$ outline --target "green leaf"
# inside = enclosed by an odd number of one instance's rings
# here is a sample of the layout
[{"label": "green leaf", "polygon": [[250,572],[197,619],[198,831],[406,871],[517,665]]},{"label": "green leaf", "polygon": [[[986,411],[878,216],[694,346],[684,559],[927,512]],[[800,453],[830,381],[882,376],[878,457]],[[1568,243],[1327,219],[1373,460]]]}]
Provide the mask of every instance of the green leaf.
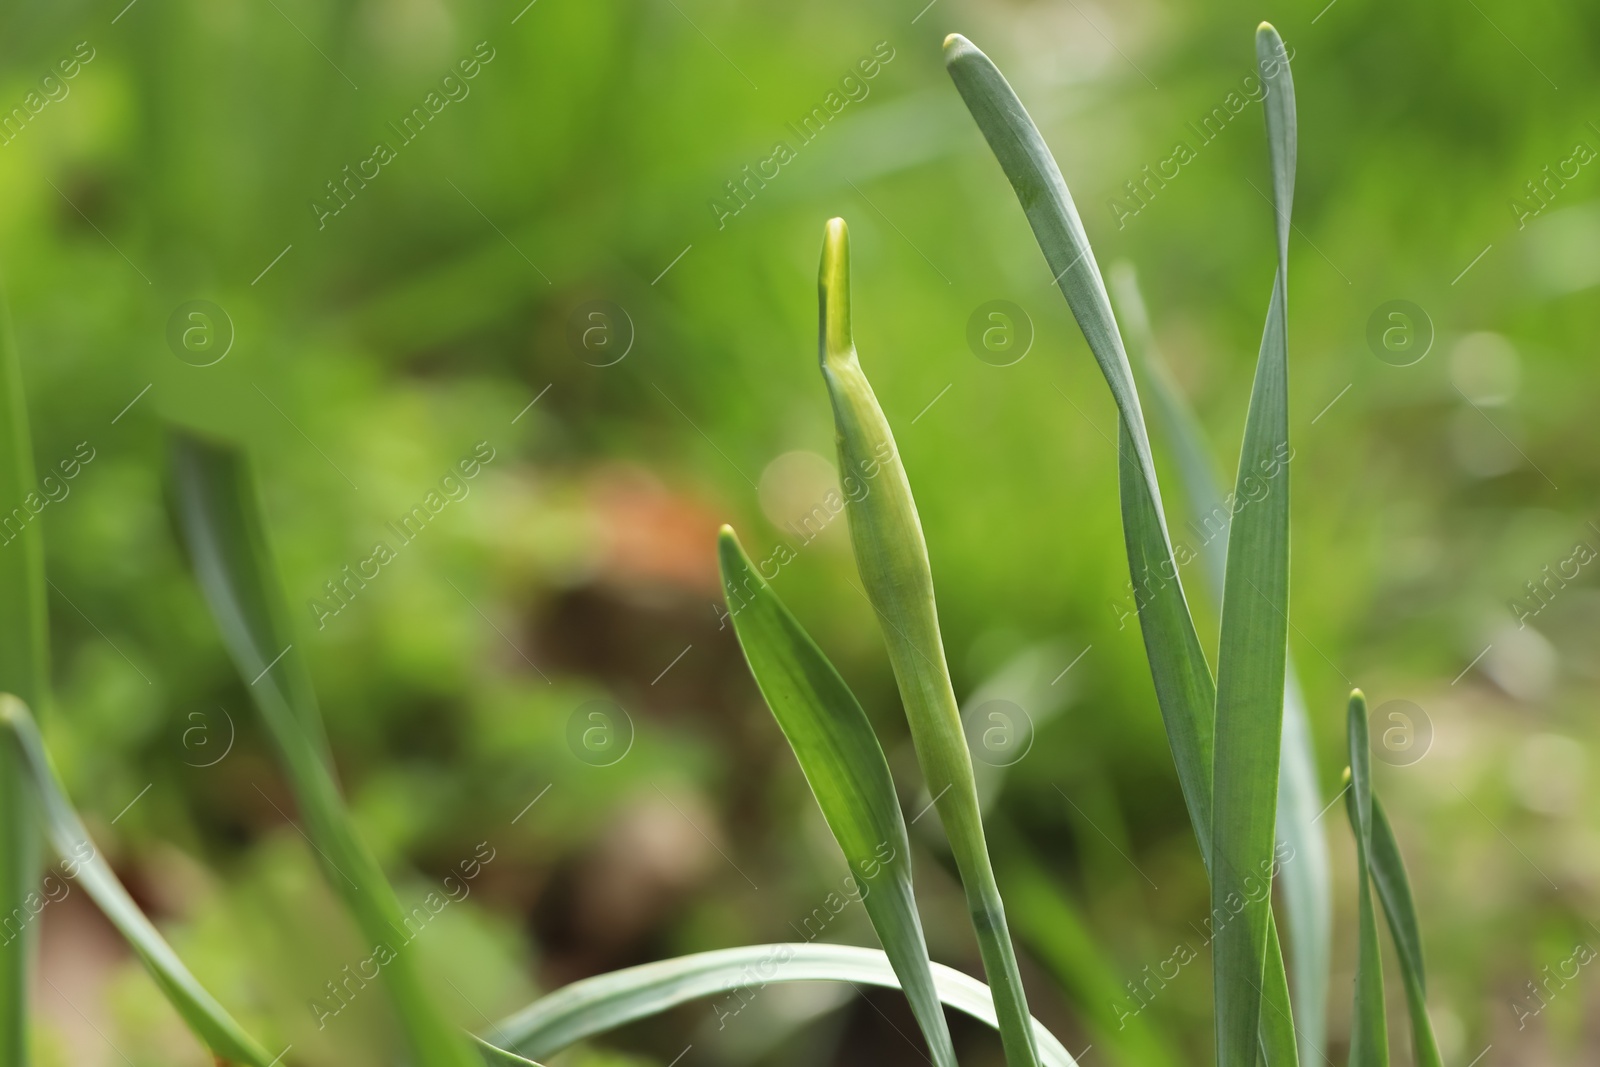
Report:
[{"label": "green leaf", "polygon": [[1158,699],[1182,788],[1203,854],[1209,856],[1213,682],[1193,626],[1171,545],[1136,386],[1103,282],[1070,193],[1053,156],[1014,91],[989,58],[965,38],[953,33],[944,43],[947,70],[1020,201],[1048,265],[1104,375],[1120,414],[1119,461],[1124,528],[1133,590]]},{"label": "green leaf", "polygon": [[1426,976],[1421,945],[1420,929],[1405,866],[1390,823],[1375,792],[1371,797],[1372,811],[1371,840],[1367,860],[1399,957],[1411,1025],[1416,1067],[1442,1067],[1442,1060],[1426,1006]]},{"label": "green leaf", "polygon": [[9,742],[0,746],[26,770],[30,792],[37,801],[50,844],[61,863],[62,875],[52,873],[44,882],[48,893],[51,880],[63,886],[74,881],[81,886],[134,950],[171,1004],[201,1041],[220,1059],[258,1067],[268,1067],[273,1059],[196,980],[150,921],[137,906],[93,844],[84,825],[71,804],[47,754],[32,717],[23,701],[9,694],[0,694],[0,723]]},{"label": "green leaf", "polygon": [[375,950],[384,945],[393,959],[382,968],[383,979],[418,1067],[465,1067],[478,1063],[466,1037],[446,1021],[425,991],[398,900],[371,853],[357,835],[340,796],[308,670],[288,622],[288,614],[267,545],[253,477],[241,452],[229,446],[180,432],[173,439],[172,468],[177,513],[200,587],[278,752],[311,842],[329,881]]},{"label": "green leaf", "polygon": [[[0,690],[14,693],[36,709],[46,707],[48,697],[48,636],[42,524],[23,504],[37,489],[25,393],[10,324],[9,311],[0,295],[0,456],[0,525],[0,599],[7,607],[0,625]],[[33,798],[24,769],[10,749],[0,753],[0,915],[27,914],[27,900],[39,884],[41,856]],[[37,935],[30,924],[21,937],[0,951],[0,1062],[26,1067],[28,1056],[28,1002],[29,976]]]},{"label": "green leaf", "polygon": [[1175,1067],[1185,1061],[1159,1028],[1120,1005],[1130,1000],[1120,994],[1123,981],[1097,939],[1089,921],[1012,829],[989,818],[991,838],[998,843],[996,867],[1014,905],[1016,935],[1064,989],[1076,1011],[1080,1012],[1094,1048],[1108,1050],[1114,1061],[1132,1067]]},{"label": "green leaf", "polygon": [[[965,38],[952,34],[945,42],[946,63],[952,77],[1018,197],[1046,259],[1106,379],[1119,410],[1119,476],[1133,599],[1138,611],[1157,696],[1182,787],[1202,854],[1216,879],[1211,857],[1215,690],[1189,612],[1166,523],[1138,396],[1121,338],[1085,232],[1055,160],[1016,95],[992,62]],[[1296,1054],[1292,1045],[1267,1050],[1273,1062],[1291,1062]],[[1260,971],[1256,970],[1255,1015],[1259,1019]],[[1280,953],[1269,962],[1275,970],[1283,969]],[[1262,1037],[1275,1040],[1282,1035],[1267,1028]],[[1276,996],[1277,983],[1269,983],[1268,996]]]},{"label": "green leaf", "polygon": [[1234,497],[1244,501],[1230,527],[1219,645],[1215,728],[1212,892],[1213,914],[1238,912],[1217,931],[1213,953],[1218,1064],[1244,1063],[1251,1058],[1261,1019],[1261,986],[1271,919],[1270,895],[1252,891],[1273,865],[1288,629],[1288,444],[1286,303],[1288,222],[1293,188],[1295,129],[1293,91],[1281,38],[1264,22],[1257,34],[1258,67],[1267,90],[1264,105],[1275,195],[1278,261],[1247,418]]},{"label": "green leaf", "polygon": [[1389,1057],[1382,963],[1371,890],[1372,802],[1367,704],[1360,689],[1351,693],[1348,710],[1349,784],[1345,803],[1357,843],[1359,936],[1358,940],[1354,1002],[1349,1055],[1349,1067],[1388,1067]]},{"label": "green leaf", "polygon": [[[713,1005],[713,1009],[725,1023],[769,983],[825,981],[898,988],[895,971],[882,951],[812,942],[747,946],[701,953],[630,967],[575,982],[553,992],[493,1027],[496,1042],[529,1057],[548,1057],[576,1043],[698,999],[739,991],[736,1005]],[[932,965],[935,987],[942,1002],[993,1027],[998,1025],[990,988],[969,975],[937,963]],[[1029,1024],[1046,1067],[1075,1067],[1075,1060],[1042,1024],[1030,1018]]]},{"label": "green leaf", "polygon": [[[1295,1023],[1301,1062],[1314,1063],[1323,1056],[1331,962],[1332,911],[1331,870],[1326,839],[1316,823],[1322,804],[1308,714],[1291,657],[1287,661],[1278,789],[1277,838],[1292,848],[1292,858],[1280,868],[1279,878],[1290,958]],[[1222,536],[1231,522],[1232,507],[1220,491],[1201,424],[1181,394],[1156,346],[1150,319],[1131,263],[1116,263],[1111,270],[1111,292],[1126,333],[1136,372],[1142,372],[1158,434],[1168,440],[1192,516],[1189,528],[1201,541],[1197,550],[1209,580],[1204,584],[1219,611],[1224,581],[1227,540]]]},{"label": "green leaf", "polygon": [[943,648],[926,545],[907,477],[890,428],[861,367],[852,341],[847,228],[841,218],[827,223],[819,277],[820,320],[819,359],[834,412],[841,481],[867,484],[869,492],[849,495],[849,529],[864,593],[877,614],[904,707],[917,757],[960,873],[986,974],[993,984],[1006,1058],[1009,1067],[1032,1067],[1038,1060],[1026,999],[986,845],[973,771]]},{"label": "green leaf", "polygon": [[735,632],[759,687],[796,756],[830,828],[845,855],[865,907],[939,1067],[953,1067],[956,1061],[947,1025],[934,987],[926,944],[913,893],[909,840],[888,764],[867,717],[844,680],[750,562],[731,528],[724,526],[719,537],[720,571]]}]

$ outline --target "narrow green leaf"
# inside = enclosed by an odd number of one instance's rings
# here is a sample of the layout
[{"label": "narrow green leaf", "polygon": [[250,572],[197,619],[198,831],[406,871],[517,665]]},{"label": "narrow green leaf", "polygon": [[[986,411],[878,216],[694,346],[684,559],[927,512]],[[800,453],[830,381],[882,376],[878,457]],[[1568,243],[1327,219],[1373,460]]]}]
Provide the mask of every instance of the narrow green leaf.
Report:
[{"label": "narrow green leaf", "polygon": [[1038,1061],[1025,995],[985,841],[973,771],[943,648],[926,545],[904,467],[888,423],[859,364],[851,333],[847,228],[841,218],[827,223],[819,279],[820,319],[819,358],[834,412],[841,479],[867,482],[871,491],[849,500],[849,526],[856,562],[868,599],[877,614],[906,713],[917,757],[957,862],[985,969],[994,989],[1006,1059],[1009,1067],[1033,1067]]},{"label": "narrow green leaf", "polygon": [[1223,909],[1238,916],[1220,927],[1213,945],[1218,1064],[1245,1063],[1252,1055],[1261,1018],[1261,986],[1271,919],[1270,896],[1250,891],[1272,866],[1287,652],[1288,606],[1288,444],[1286,304],[1288,223],[1293,185],[1295,126],[1292,84],[1281,38],[1264,22],[1257,34],[1258,68],[1267,91],[1264,107],[1276,202],[1278,260],[1247,419],[1234,498],[1247,500],[1230,525],[1219,645],[1215,728],[1212,893],[1214,915]]},{"label": "narrow green leaf", "polygon": [[536,1062],[501,1048],[481,1038],[473,1036],[472,1041],[477,1052],[487,1067],[541,1067]]},{"label": "narrow green leaf", "polygon": [[1351,693],[1348,710],[1349,784],[1345,803],[1357,844],[1359,933],[1349,1059],[1350,1067],[1388,1067],[1389,1056],[1381,954],[1371,892],[1372,814],[1373,809],[1370,773],[1370,748],[1367,704],[1360,689]]},{"label": "narrow green leaf", "polygon": [[[946,63],[952,77],[1018,197],[1048,263],[1106,379],[1120,413],[1119,475],[1133,599],[1144,634],[1147,656],[1177,770],[1204,859],[1211,865],[1214,687],[1189,612],[1166,523],[1138,397],[1120,335],[1084,230],[1057,164],[1018,98],[993,63],[965,38],[952,34],[945,42]],[[1291,1062],[1296,1054],[1293,1045],[1268,1050],[1273,1062]],[[1277,971],[1282,969],[1281,953],[1270,962]]]},{"label": "narrow green leaf", "polygon": [[1212,756],[1213,682],[1190,617],[1168,532],[1138,394],[1108,297],[1074,202],[1053,156],[1014,91],[989,58],[965,38],[953,33],[944,43],[947,70],[1018,197],[1056,283],[1066,299],[1117,403],[1120,419],[1119,471],[1133,606],[1137,609],[1157,696],[1180,782],[1203,855],[1209,856]]},{"label": "narrow green leaf", "polygon": [[32,717],[23,701],[9,694],[0,694],[0,724],[9,743],[0,746],[26,770],[28,785],[42,819],[50,845],[60,860],[65,881],[53,873],[50,878],[64,885],[77,882],[133,948],[170,1003],[200,1040],[220,1059],[257,1067],[269,1067],[272,1058],[196,980],[149,920],[137,906],[93,844],[87,830],[71,804],[47,754]]},{"label": "narrow green leaf", "polygon": [[[45,708],[48,696],[48,636],[42,526],[24,502],[38,495],[25,393],[4,296],[0,295],[0,464],[0,600],[8,608],[0,622],[0,691],[11,691],[35,708]],[[39,884],[41,855],[32,792],[17,757],[9,750],[0,753],[0,915],[28,914],[27,901]],[[0,1062],[26,1067],[28,1061],[28,989],[37,933],[30,926],[21,937],[0,948]]]},{"label": "narrow green leaf", "polygon": [[[825,981],[898,988],[896,974],[883,951],[818,943],[779,943],[710,951],[626,968],[575,982],[552,992],[492,1028],[495,1042],[529,1057],[545,1058],[584,1040],[702,998],[737,992],[736,1004],[712,1006],[719,1018],[731,1023],[730,1014],[774,983]],[[993,1027],[998,1026],[990,987],[964,973],[935,962],[932,966],[935,987],[942,1002]],[[1046,1067],[1077,1067],[1072,1056],[1042,1024],[1030,1017],[1029,1024]]]},{"label": "narrow green leaf", "polygon": [[926,944],[913,893],[909,840],[888,764],[867,717],[844,680],[750,562],[731,528],[724,526],[718,540],[723,585],[736,634],[762,694],[794,752],[830,828],[845,855],[863,903],[939,1067],[954,1067],[955,1058],[947,1025],[934,987]]},{"label": "narrow green leaf", "polygon": [[1372,879],[1383,907],[1400,962],[1411,1026],[1416,1067],[1442,1067],[1442,1059],[1427,1010],[1426,995],[1426,975],[1421,944],[1420,928],[1404,863],[1391,825],[1375,792],[1371,797],[1372,809],[1371,841],[1367,859]]},{"label": "narrow green leaf", "polygon": [[998,844],[996,865],[1014,907],[1016,935],[1062,987],[1081,1016],[1094,1048],[1107,1050],[1113,1061],[1131,1067],[1174,1067],[1186,1061],[1158,1027],[1128,1007],[1136,1002],[1123,992],[1123,981],[1080,910],[1014,832],[990,817],[990,837]]},{"label": "narrow green leaf", "polygon": [[243,454],[230,446],[182,433],[173,436],[172,465],[176,508],[197,578],[233,659],[274,742],[323,872],[375,949],[384,945],[393,958],[381,971],[400,1024],[419,1067],[466,1067],[477,1062],[466,1036],[448,1023],[424,989],[398,900],[372,854],[357,835],[340,796],[308,670],[291,628],[265,537],[254,481]]},{"label": "narrow green leaf", "polygon": [[[1322,1057],[1326,1034],[1326,1010],[1331,970],[1332,907],[1331,868],[1325,836],[1316,824],[1322,803],[1308,714],[1291,657],[1287,662],[1278,790],[1277,837],[1291,848],[1293,857],[1280,868],[1279,876],[1290,957],[1294,1013],[1301,1062],[1314,1063]],[[1223,499],[1200,422],[1182,396],[1156,346],[1150,319],[1131,263],[1113,264],[1110,289],[1126,332],[1136,372],[1142,372],[1158,433],[1169,441],[1192,516],[1188,529],[1200,542],[1197,550],[1209,580],[1204,583],[1220,612],[1227,542],[1223,534],[1231,522],[1233,503]]]}]

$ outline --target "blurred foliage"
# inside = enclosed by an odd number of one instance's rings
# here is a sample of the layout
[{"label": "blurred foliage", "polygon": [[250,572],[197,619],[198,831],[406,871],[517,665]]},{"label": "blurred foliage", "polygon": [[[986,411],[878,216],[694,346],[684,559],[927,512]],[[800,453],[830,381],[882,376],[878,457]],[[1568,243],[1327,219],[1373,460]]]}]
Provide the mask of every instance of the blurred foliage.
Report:
[{"label": "blurred foliage", "polygon": [[[831,435],[814,357],[816,253],[823,219],[845,214],[855,233],[855,329],[863,363],[897,431],[925,524],[958,694],[967,695],[1039,641],[1059,641],[1069,699],[1006,778],[1004,840],[1057,889],[1122,981],[1169,957],[1204,911],[1204,889],[1134,625],[1118,625],[1126,575],[1115,495],[1114,409],[1007,187],[941,69],[939,40],[959,28],[1006,69],[1060,157],[1101,261],[1138,264],[1161,345],[1230,469],[1273,270],[1261,119],[1252,103],[1207,144],[1192,131],[1252,70],[1251,30],[1270,18],[1293,50],[1302,135],[1289,299],[1295,539],[1291,644],[1306,685],[1329,800],[1338,790],[1344,692],[1416,702],[1432,724],[1425,758],[1376,770],[1416,883],[1445,1058],[1466,1063],[1490,1042],[1507,1062],[1582,1062],[1600,1049],[1594,975],[1529,991],[1597,932],[1600,838],[1593,774],[1600,610],[1593,566],[1560,569],[1581,543],[1599,551],[1593,346],[1600,267],[1600,170],[1549,181],[1536,218],[1527,186],[1600,145],[1599,12],[1583,5],[1489,0],[1457,6],[1014,3],[733,4],[714,0],[214,4],[69,0],[0,13],[0,109],[24,108],[0,141],[0,257],[30,395],[40,469],[93,451],[39,518],[47,532],[57,705],[47,733],[65,777],[131,886],[229,1006],[304,1064],[381,1062],[383,1019],[353,1012],[319,1033],[305,1002],[361,949],[314,877],[281,781],[182,560],[164,504],[164,419],[240,437],[256,456],[272,533],[353,809],[405,895],[423,895],[484,840],[497,856],[428,942],[450,1011],[475,1027],[563,980],[668,953],[790,937],[843,871],[715,604],[714,529],[735,520],[757,559],[784,540],[799,551],[774,584],[857,690],[886,741],[911,815],[923,808],[891,677],[838,526],[803,547],[786,527],[824,494]],[[63,905],[46,919],[40,1046],[67,1063],[199,1063],[134,966],[94,940],[92,915]],[[847,1000],[771,998],[752,1032],[718,1031],[710,1007],[617,1035],[628,1059],[578,1051],[568,1063],[667,1063],[691,1042],[697,1058],[778,1064],[904,1057],[904,1005],[877,993]],[[1139,1017],[1179,1049],[1204,1048],[1210,1010],[1202,968],[1186,968]],[[1001,369],[968,350],[968,317],[994,298],[1022,305],[1036,334],[1027,358]],[[956,886],[930,850],[918,864],[934,955],[974,968]],[[1093,1017],[1049,967],[1062,945],[1023,945],[1034,1010],[1078,1049]],[[1368,348],[1369,319],[1395,298],[1421,305],[1435,336],[1420,363],[1393,367]],[[568,726],[592,699],[627,710],[633,743],[613,766],[578,759]],[[225,310],[233,344],[215,365],[168,342],[175,311],[197,299]],[[389,530],[483,442],[494,456],[409,544]],[[632,349],[611,367],[573,343],[592,300],[625,309]],[[1336,991],[1353,969],[1353,848],[1330,817],[1341,903]],[[382,540],[396,556],[319,627],[314,605]],[[1196,154],[1131,217],[1110,206],[1181,140]],[[329,189],[382,141],[399,147],[333,216]],[[794,155],[732,215],[728,190],[782,141]],[[830,94],[861,92],[807,142],[790,129]],[[409,143],[393,130],[432,93],[447,101]],[[992,1036],[957,1027],[964,1062],[997,1062]],[[825,936],[871,944],[863,914],[846,912]],[[1536,617],[1514,607],[1553,572]],[[879,48],[876,76],[843,84]]]}]

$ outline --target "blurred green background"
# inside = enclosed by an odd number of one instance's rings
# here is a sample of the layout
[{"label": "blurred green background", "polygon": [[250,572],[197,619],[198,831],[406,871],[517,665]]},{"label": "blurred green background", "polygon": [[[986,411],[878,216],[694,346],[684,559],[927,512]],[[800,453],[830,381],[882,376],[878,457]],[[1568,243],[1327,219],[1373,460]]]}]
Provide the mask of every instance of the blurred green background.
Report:
[{"label": "blurred green background", "polygon": [[[1377,770],[1420,900],[1435,1022],[1449,1063],[1580,1064],[1600,1055],[1600,978],[1568,963],[1578,945],[1600,945],[1595,699],[1600,681],[1596,287],[1600,282],[1600,9],[1538,0],[1434,5],[886,2],[765,5],[721,1],[65,2],[0,13],[0,257],[43,470],[92,453],[45,511],[56,698],[45,732],[74,796],[124,879],[222,1000],[293,1064],[393,1063],[382,993],[362,992],[336,1014],[325,984],[366,953],[318,878],[287,793],[187,570],[164,504],[165,424],[178,421],[243,439],[256,460],[275,549],[360,826],[413,902],[473,855],[494,857],[417,940],[452,1014],[475,1028],[567,980],[669,954],[794,937],[845,871],[718,610],[713,533],[729,520],[754,554],[799,548],[774,584],[856,688],[891,752],[909,818],[925,806],[890,673],[839,522],[802,548],[789,527],[827,492],[833,431],[814,357],[816,259],[824,219],[843,214],[853,229],[856,340],[904,455],[926,529],[957,693],[1012,699],[1035,721],[1033,744],[995,785],[991,832],[1035,1010],[1087,1064],[1206,1062],[1210,965],[1188,966],[1120,1029],[1129,983],[1198,937],[1206,892],[1126,595],[1109,396],[1000,172],[941,67],[940,39],[959,29],[1005,69],[1055,149],[1102,264],[1135,263],[1163,351],[1231,471],[1274,267],[1260,106],[1247,100],[1214,137],[1194,130],[1252,74],[1254,26],[1271,19],[1293,51],[1301,134],[1290,304],[1294,546],[1291,644],[1312,712],[1324,796],[1339,793],[1345,692],[1360,684],[1389,728],[1416,730]],[[911,1017],[893,994],[771,987],[741,1009],[700,1003],[556,1062],[774,1064],[917,1062]],[[37,1013],[44,1063],[202,1064],[204,1055],[94,911],[75,893],[46,911]],[[933,835],[921,834],[918,881],[935,958],[977,972],[958,888]],[[1353,854],[1341,804],[1326,819],[1339,899],[1330,1058],[1341,1059],[1353,966]],[[1034,338],[1021,362],[995,367],[968,344],[969,320],[992,299],[1021,306]],[[409,544],[389,529],[474,452],[491,457]],[[396,550],[377,578],[328,592],[382,540]],[[993,1035],[961,1023],[963,1062],[1000,1063]],[[848,907],[822,937],[873,945],[863,912]],[[833,92],[840,109],[807,140],[793,129]],[[1182,140],[1195,151],[1170,181],[1146,181]],[[571,738],[614,729],[602,756]],[[1173,525],[1188,518],[1167,469]]]}]

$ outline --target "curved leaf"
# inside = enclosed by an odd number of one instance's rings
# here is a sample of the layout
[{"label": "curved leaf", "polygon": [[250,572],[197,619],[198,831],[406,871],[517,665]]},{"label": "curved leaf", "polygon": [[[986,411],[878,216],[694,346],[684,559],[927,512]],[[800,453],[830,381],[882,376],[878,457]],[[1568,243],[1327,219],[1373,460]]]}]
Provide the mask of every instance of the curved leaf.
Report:
[{"label": "curved leaf", "polygon": [[928,553],[909,482],[888,423],[861,368],[852,339],[849,288],[848,233],[843,219],[827,223],[819,277],[820,322],[819,357],[834,413],[841,481],[866,481],[871,490],[848,501],[850,536],[866,596],[877,614],[924,778],[948,837],[960,873],[985,970],[994,987],[1007,1063],[1012,1067],[1031,1067],[1038,1062],[1023,987],[985,841],[974,775],[942,644]]},{"label": "curved leaf", "polygon": [[[899,982],[884,952],[856,947],[809,943],[780,943],[711,951],[622,969],[579,981],[555,991],[499,1023],[494,1029],[498,1042],[526,1056],[547,1057],[578,1042],[697,999],[778,982],[828,981],[896,988]],[[993,1027],[997,1026],[993,998],[987,985],[961,972],[937,963],[931,966],[940,1001]],[[1074,1059],[1038,1020],[1029,1023],[1046,1067],[1076,1067]]]},{"label": "curved leaf", "polygon": [[446,1021],[423,987],[415,959],[404,947],[409,938],[399,902],[374,857],[357,835],[340,796],[308,670],[288,624],[288,615],[268,549],[253,478],[243,455],[231,446],[178,432],[173,439],[172,468],[178,516],[199,583],[233,659],[274,742],[325,875],[356,920],[365,938],[392,957],[381,973],[409,1045],[421,1067],[468,1067],[477,1063],[466,1037]]},{"label": "curved leaf", "polygon": [[758,685],[797,758],[829,826],[846,857],[866,911],[904,989],[938,1067],[954,1067],[955,1058],[947,1025],[934,988],[925,939],[914,900],[908,836],[889,767],[868,719],[850,689],[818,647],[751,564],[730,527],[724,526],[718,539],[721,574],[734,629]]},{"label": "curved leaf", "polygon": [[0,723],[12,743],[3,746],[26,770],[51,844],[69,878],[78,883],[128,942],[171,1004],[201,1041],[220,1059],[257,1067],[270,1067],[271,1057],[196,980],[149,920],[138,907],[89,839],[89,833],[73,808],[45,750],[34,721],[23,701],[9,694],[0,694]]},{"label": "curved leaf", "polygon": [[1420,929],[1404,863],[1390,823],[1375,792],[1372,797],[1371,845],[1367,858],[1372,879],[1383,907],[1400,962],[1411,1027],[1416,1067],[1442,1067],[1442,1059],[1427,1010],[1426,997],[1426,976],[1421,945]]},{"label": "curved leaf", "polygon": [[1119,472],[1132,601],[1137,610],[1158,699],[1182,789],[1203,855],[1209,856],[1214,688],[1192,621],[1169,536],[1137,390],[1110,303],[1083,226],[1054,157],[1014,91],[990,59],[966,38],[952,33],[944,43],[947,70],[1018,197],[1056,283],[1064,295],[1105,378],[1119,412]]}]

